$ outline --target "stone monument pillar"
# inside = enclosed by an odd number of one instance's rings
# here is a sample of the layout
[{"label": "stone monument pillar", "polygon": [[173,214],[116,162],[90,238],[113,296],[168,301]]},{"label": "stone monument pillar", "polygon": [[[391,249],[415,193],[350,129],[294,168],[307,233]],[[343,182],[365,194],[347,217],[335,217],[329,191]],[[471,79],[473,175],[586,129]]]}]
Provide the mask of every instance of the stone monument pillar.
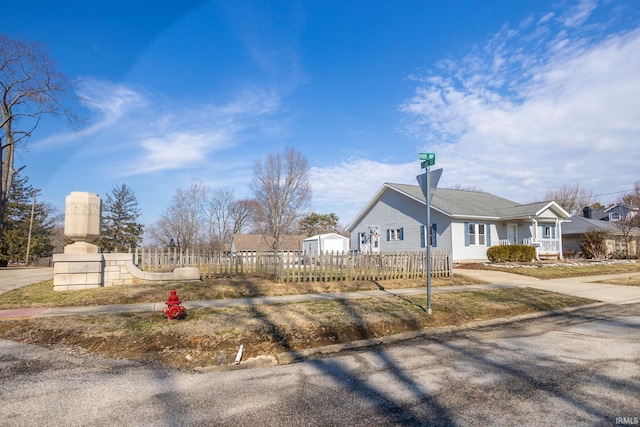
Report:
[{"label": "stone monument pillar", "polygon": [[72,192],[66,198],[64,235],[75,242],[64,247],[64,254],[57,254],[53,255],[54,271],[54,291],[80,290],[108,286],[128,285],[142,283],[166,283],[178,281],[189,281],[200,280],[200,271],[198,267],[186,267],[176,268],[172,273],[157,273],[140,271],[134,263],[134,255],[130,253],[100,253],[98,247],[91,242],[100,237],[101,209],[101,201],[97,194],[85,192]]},{"label": "stone monument pillar", "polygon": [[54,290],[59,291],[94,288],[103,286],[103,257],[97,246],[91,243],[100,236],[101,208],[101,201],[97,194],[86,192],[72,192],[66,198],[64,235],[75,242],[64,247],[64,254],[57,254],[53,256],[54,268]]},{"label": "stone monument pillar", "polygon": [[64,233],[66,237],[74,241],[74,243],[66,246],[64,249],[64,254],[79,254],[98,253],[98,247],[91,243],[95,240],[100,237],[101,215],[101,201],[97,194],[85,192],[72,192],[66,197]]}]

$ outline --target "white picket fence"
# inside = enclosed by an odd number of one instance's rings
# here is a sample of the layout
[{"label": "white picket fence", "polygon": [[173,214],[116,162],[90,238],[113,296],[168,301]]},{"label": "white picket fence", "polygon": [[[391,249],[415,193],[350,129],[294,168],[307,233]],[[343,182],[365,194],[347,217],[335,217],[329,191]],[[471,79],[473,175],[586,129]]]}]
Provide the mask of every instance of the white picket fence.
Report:
[{"label": "white picket fence", "polygon": [[[152,248],[141,248],[135,250],[135,259],[140,269],[153,272],[170,271],[177,267],[198,267],[204,277],[240,276],[245,275],[261,276],[280,282],[327,281],[372,280],[425,277],[426,269],[426,252],[389,252],[379,253],[327,252],[316,255],[305,255],[301,252],[241,252],[234,254],[202,254],[187,250],[181,251],[174,249],[159,250]],[[451,251],[431,250],[431,269],[432,277],[450,276],[452,268]]]}]

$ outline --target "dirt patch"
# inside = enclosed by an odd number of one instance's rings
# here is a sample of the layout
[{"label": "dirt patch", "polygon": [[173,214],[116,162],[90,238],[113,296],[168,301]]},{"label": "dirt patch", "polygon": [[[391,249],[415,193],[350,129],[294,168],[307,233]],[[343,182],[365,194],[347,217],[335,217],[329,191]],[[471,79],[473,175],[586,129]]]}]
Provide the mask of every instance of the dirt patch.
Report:
[{"label": "dirt patch", "polygon": [[77,355],[102,356],[151,362],[158,362],[178,368],[191,369],[203,366],[232,364],[240,345],[244,345],[244,359],[261,356],[274,356],[279,353],[396,334],[404,332],[451,325],[585,304],[593,301],[531,289],[516,288],[503,290],[433,294],[433,315],[427,315],[424,310],[425,296],[397,298],[393,296],[371,299],[315,302],[216,309],[190,309],[185,320],[169,321],[159,313],[134,313],[48,318],[33,318],[26,320],[0,322],[0,337],[34,344]]}]

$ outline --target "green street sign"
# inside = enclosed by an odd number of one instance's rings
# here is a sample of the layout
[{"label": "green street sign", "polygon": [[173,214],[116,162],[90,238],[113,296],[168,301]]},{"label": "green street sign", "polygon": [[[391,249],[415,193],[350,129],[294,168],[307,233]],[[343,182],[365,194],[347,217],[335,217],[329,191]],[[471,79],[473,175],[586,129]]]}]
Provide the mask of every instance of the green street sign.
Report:
[{"label": "green street sign", "polygon": [[420,168],[422,169],[426,169],[427,166],[432,166],[436,164],[435,160],[431,159],[432,160],[425,160],[421,162],[420,163]]},{"label": "green street sign", "polygon": [[435,153],[419,153],[419,160],[423,161],[427,161],[431,162],[428,164],[431,165],[435,164]]},{"label": "green street sign", "polygon": [[419,158],[421,161],[421,168],[424,169],[435,164],[435,153],[419,153]]}]

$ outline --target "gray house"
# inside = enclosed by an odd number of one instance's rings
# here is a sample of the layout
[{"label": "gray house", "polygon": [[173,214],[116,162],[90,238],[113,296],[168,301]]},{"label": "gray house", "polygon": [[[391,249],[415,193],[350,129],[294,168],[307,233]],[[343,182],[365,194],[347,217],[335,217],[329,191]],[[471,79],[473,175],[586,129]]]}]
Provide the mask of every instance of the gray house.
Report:
[{"label": "gray house", "polygon": [[624,220],[628,220],[639,214],[638,213],[638,208],[622,203],[614,203],[607,208],[599,209],[594,209],[590,207],[585,207],[583,210],[583,218],[613,222]]},{"label": "gray house", "polygon": [[[601,219],[593,219],[586,217],[576,216],[572,216],[569,222],[563,224],[562,237],[564,251],[582,252],[582,247],[584,235],[589,231],[598,231],[607,233],[605,242],[607,247],[606,257],[614,256],[616,252],[625,253],[632,257],[638,257],[640,245],[640,228],[628,228],[624,234],[623,229],[617,225],[619,220]],[[587,213],[586,209],[583,213]]]},{"label": "gray house", "polygon": [[[435,192],[431,204],[432,248],[451,250],[453,262],[486,261],[486,248],[497,245],[522,244],[534,246],[538,257],[553,257],[562,258],[562,223],[571,216],[554,201],[521,204],[484,192],[438,188]],[[351,232],[351,250],[374,252],[381,251],[417,251],[425,248],[426,200],[419,186],[385,183],[349,225],[347,229]]]}]

